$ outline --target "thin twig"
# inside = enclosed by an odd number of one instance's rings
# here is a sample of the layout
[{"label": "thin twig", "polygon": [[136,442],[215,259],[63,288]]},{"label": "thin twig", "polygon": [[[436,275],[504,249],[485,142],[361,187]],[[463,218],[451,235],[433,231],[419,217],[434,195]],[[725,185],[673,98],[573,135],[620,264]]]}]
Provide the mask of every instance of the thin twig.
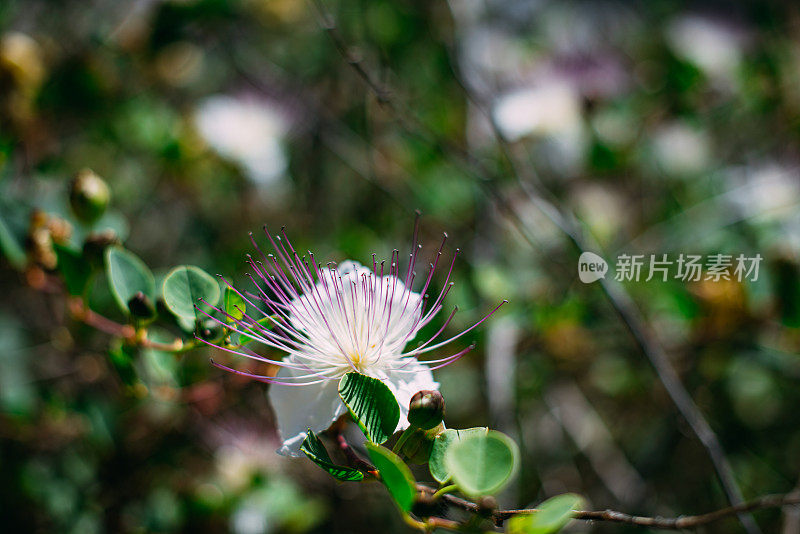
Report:
[{"label": "thin twig", "polygon": [[364,67],[359,57],[353,54],[345,41],[338,32],[335,20],[328,10],[325,7],[321,0],[312,0],[319,16],[320,23],[321,27],[325,30],[339,53],[342,57],[353,69],[374,94],[380,103],[385,104],[392,104],[393,100],[390,93],[383,84],[376,81]]},{"label": "thin twig", "polygon": [[[800,495],[794,492],[787,494],[767,495],[735,506],[731,506],[704,514],[671,518],[637,516],[613,510],[593,511],[575,511],[573,518],[579,520],[612,522],[672,530],[695,528],[709,524],[741,513],[800,504]],[[537,508],[519,509],[498,510],[492,513],[492,518],[497,526],[502,526],[503,522],[515,516],[532,514],[538,512]],[[446,493],[441,500],[452,506],[472,514],[477,514],[479,510],[479,505],[475,503]],[[421,484],[416,487],[420,492],[433,495],[437,489]]]},{"label": "thin twig", "polygon": [[[743,513],[759,510],[800,504],[800,496],[796,491],[786,494],[766,495],[750,501],[703,514],[670,518],[637,516],[613,510],[593,511],[580,510],[574,512],[573,518],[579,520],[612,522],[670,530],[692,529]],[[441,494],[442,490],[422,484],[417,484],[417,490],[431,500],[438,498],[449,506],[459,509],[475,516],[480,515],[490,518],[497,527],[501,527],[506,520],[516,516],[533,514],[540,511],[536,508],[524,509],[505,509],[497,510],[485,515],[485,509],[476,503],[449,493]],[[341,432],[341,426],[334,426],[334,441],[352,465],[368,473],[377,475],[375,468],[365,461],[350,446]],[[423,522],[413,521],[413,525],[423,529],[425,527],[458,530],[464,525],[448,519],[437,517],[429,517]]]},{"label": "thin twig", "polygon": [[[783,526],[782,529],[781,534],[800,534],[800,508],[793,508],[784,510]],[[789,495],[800,498],[800,481],[799,479],[793,491]]]},{"label": "thin twig", "polygon": [[95,312],[88,307],[80,297],[72,297],[68,303],[69,309],[72,317],[98,330],[110,335],[127,339],[135,338],[136,330],[130,325],[124,325],[107,318]]},{"label": "thin twig", "polygon": [[455,521],[443,518],[435,517],[431,517],[424,523],[428,526],[430,530],[437,528],[441,528],[453,531],[460,531],[462,526],[461,524]]},{"label": "thin twig", "polygon": [[184,342],[178,337],[171,343],[161,343],[149,339],[144,335],[140,335],[133,326],[121,324],[95,312],[88,307],[80,297],[71,297],[68,306],[72,317],[98,330],[110,335],[122,338],[128,343],[144,347],[167,352],[179,352],[195,345]]}]

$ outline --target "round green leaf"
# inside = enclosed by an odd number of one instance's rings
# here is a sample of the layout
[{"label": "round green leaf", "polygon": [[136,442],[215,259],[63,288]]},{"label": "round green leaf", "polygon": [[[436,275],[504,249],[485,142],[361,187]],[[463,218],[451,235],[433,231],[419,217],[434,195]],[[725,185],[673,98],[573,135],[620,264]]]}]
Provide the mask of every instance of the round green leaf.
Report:
[{"label": "round green leaf", "polygon": [[210,305],[216,305],[220,297],[220,288],[215,278],[198,267],[189,265],[182,265],[171,270],[164,279],[162,288],[165,303],[170,310],[180,317],[189,318],[196,317],[195,305],[203,305],[198,299],[202,299]]},{"label": "round green leaf", "polygon": [[514,517],[508,521],[507,530],[510,534],[551,534],[559,531],[570,521],[575,511],[582,506],[583,498],[575,494],[562,494],[549,499],[542,503],[537,511],[533,514]]},{"label": "round green leaf", "polygon": [[472,497],[493,494],[500,490],[515,473],[519,462],[519,451],[516,443],[504,434],[491,430],[485,434],[479,433],[472,433],[450,444],[445,451],[444,462],[446,468],[451,474],[453,480],[464,493]]},{"label": "round green leaf", "polygon": [[375,443],[383,443],[394,433],[398,423],[400,415],[399,405],[390,389],[379,380],[356,372],[349,372],[341,378],[338,389],[340,397],[350,411],[353,417],[368,439]]},{"label": "round green leaf", "polygon": [[147,266],[134,254],[120,247],[107,247],[105,254],[105,265],[110,289],[115,300],[119,306],[125,313],[129,313],[128,302],[136,293],[141,292],[152,300],[155,300],[155,283],[153,275]]},{"label": "round green leaf", "polygon": [[367,442],[365,444],[370,458],[377,468],[384,484],[402,511],[410,511],[416,496],[416,483],[408,466],[393,452],[382,446]]},{"label": "round green leaf", "polygon": [[451,475],[444,462],[445,453],[448,447],[453,443],[471,435],[486,435],[488,428],[484,427],[477,427],[464,430],[448,429],[439,434],[434,441],[429,460],[429,469],[431,474],[436,481],[443,484],[450,480]]}]

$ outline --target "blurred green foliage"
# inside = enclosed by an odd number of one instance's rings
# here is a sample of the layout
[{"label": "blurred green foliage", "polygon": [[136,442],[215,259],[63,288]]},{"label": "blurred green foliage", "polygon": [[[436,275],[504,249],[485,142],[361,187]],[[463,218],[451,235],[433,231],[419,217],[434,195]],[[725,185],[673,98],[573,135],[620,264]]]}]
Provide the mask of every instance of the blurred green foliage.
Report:
[{"label": "blurred green foliage", "polygon": [[[157,297],[166,274],[176,265],[194,265],[244,285],[250,232],[286,225],[298,250],[312,249],[320,261],[382,257],[410,242],[414,208],[423,210],[422,241],[431,255],[446,230],[461,251],[448,302],[460,306],[451,329],[468,327],[493,303],[508,297],[511,305],[471,335],[479,349],[437,375],[455,427],[490,425],[514,436],[521,448],[520,479],[500,500],[517,508],[569,490],[587,497],[588,507],[621,509],[643,515],[680,515],[720,508],[726,501],[704,449],[677,414],[655,374],[596,285],[582,285],[576,277],[577,252],[525,192],[534,184],[575,215],[608,261],[620,254],[761,254],[765,259],[757,282],[639,282],[626,285],[723,444],[746,497],[792,490],[800,472],[800,329],[800,180],[798,174],[800,47],[794,31],[800,12],[789,4],[658,3],[337,1],[327,4],[351,53],[400,105],[400,113],[381,103],[337,51],[312,4],[290,0],[201,0],[149,2],[11,0],[0,4],[0,486],[0,512],[9,531],[66,532],[400,532],[405,528],[378,488],[339,486],[310,464],[277,458],[273,419],[263,387],[209,366],[210,348],[176,354],[126,344],[75,320],[64,292],[87,295],[91,309],[124,324],[128,299],[119,306],[102,269],[106,246],[123,244],[152,270],[156,291],[150,296],[162,319],[149,333],[159,344],[191,338],[194,322],[180,323]],[[105,179],[110,189],[110,206],[98,220],[86,223],[69,209],[70,180],[86,167]],[[779,510],[757,515],[765,532],[776,532],[783,519]],[[738,522],[728,519],[707,532],[737,532]],[[75,256],[92,265],[95,275],[84,283],[84,263],[69,269]],[[619,533],[620,527],[596,523],[586,528]],[[503,340],[513,344],[511,360],[503,356]]]}]

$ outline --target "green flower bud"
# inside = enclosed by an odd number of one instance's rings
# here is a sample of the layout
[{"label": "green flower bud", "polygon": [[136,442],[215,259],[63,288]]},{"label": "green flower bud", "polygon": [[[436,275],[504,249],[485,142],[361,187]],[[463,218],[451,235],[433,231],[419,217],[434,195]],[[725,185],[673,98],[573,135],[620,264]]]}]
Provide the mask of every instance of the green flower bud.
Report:
[{"label": "green flower bud", "polygon": [[423,390],[414,394],[410,401],[408,419],[411,426],[423,429],[430,429],[435,427],[441,423],[443,419],[445,406],[443,398],[439,391],[431,390]]},{"label": "green flower bud", "polygon": [[70,185],[69,197],[71,207],[76,216],[82,221],[90,224],[100,218],[108,205],[110,198],[110,193],[105,181],[90,169],[85,169],[78,172]]},{"label": "green flower bud", "polygon": [[493,513],[498,509],[498,505],[497,501],[495,497],[488,495],[490,496],[482,496],[477,502],[478,508],[477,512],[479,516],[483,517],[488,518],[492,517]]},{"label": "green flower bud", "polygon": [[149,319],[154,317],[156,313],[155,307],[152,302],[144,293],[140,291],[135,294],[127,303],[128,308],[132,316],[143,319]]}]

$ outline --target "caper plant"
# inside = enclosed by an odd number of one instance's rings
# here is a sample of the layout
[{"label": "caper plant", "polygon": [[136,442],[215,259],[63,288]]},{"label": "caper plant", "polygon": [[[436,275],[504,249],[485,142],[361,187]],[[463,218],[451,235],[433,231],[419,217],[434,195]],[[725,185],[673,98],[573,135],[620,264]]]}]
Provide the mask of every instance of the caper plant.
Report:
[{"label": "caper plant", "polygon": [[[480,325],[507,301],[498,304],[476,323],[448,339],[438,340],[456,313],[455,308],[433,336],[407,349],[419,332],[444,309],[443,301],[452,287],[451,276],[458,251],[452,255],[443,287],[433,298],[428,293],[436,268],[440,266],[446,234],[416,292],[413,288],[422,247],[415,227],[413,245],[404,268],[400,264],[400,251],[394,250],[389,261],[378,261],[374,256],[369,267],[353,261],[320,265],[312,252],[301,257],[283,231],[274,237],[265,231],[273,251],[265,254],[253,239],[259,258],[249,258],[255,292],[239,290],[226,282],[229,305],[202,313],[244,342],[202,340],[222,350],[269,365],[277,373],[253,374],[215,363],[223,369],[271,384],[270,396],[277,415],[282,455],[304,455],[339,480],[353,482],[379,478],[385,485],[408,523],[424,530],[440,525],[430,504],[446,492],[460,492],[472,498],[487,497],[501,490],[516,472],[519,462],[519,449],[507,435],[485,428],[460,430],[444,429],[444,401],[431,372],[458,360],[475,347],[457,348],[449,357],[422,359],[426,354],[449,345]],[[406,462],[428,463],[432,477],[443,486],[431,495],[419,490]],[[369,462],[358,455],[344,439],[340,428],[348,417],[362,430]],[[345,464],[335,463],[317,434],[330,433],[349,461]],[[279,352],[282,358],[268,358],[251,348],[250,340]]]},{"label": "caper plant", "polygon": [[[256,361],[267,371],[260,375],[211,360],[218,368],[269,384],[269,395],[276,413],[281,455],[305,457],[342,483],[381,482],[407,524],[424,532],[438,528],[468,532],[492,531],[501,528],[516,534],[545,534],[560,531],[572,518],[608,521],[668,529],[693,528],[743,512],[800,503],[797,494],[769,495],[707,514],[669,518],[641,517],[613,511],[581,511],[583,499],[571,493],[553,497],[531,510],[501,510],[494,498],[513,478],[520,466],[520,451],[512,438],[485,427],[458,429],[445,427],[445,402],[432,372],[465,356],[475,345],[458,346],[431,360],[428,355],[446,350],[491,317],[507,300],[496,304],[478,321],[447,339],[441,339],[457,310],[453,309],[429,338],[415,341],[419,334],[441,314],[449,291],[458,249],[449,261],[443,261],[446,233],[432,258],[423,261],[416,218],[412,248],[405,259],[397,249],[385,260],[330,262],[320,263],[312,252],[298,254],[283,229],[275,236],[264,230],[271,251],[265,252],[251,233],[256,254],[247,258],[251,288],[236,287],[220,275],[219,280],[196,265],[174,266],[158,283],[145,262],[123,246],[122,230],[107,213],[111,198],[108,187],[100,176],[88,169],[77,172],[68,189],[70,213],[57,215],[33,209],[23,245],[0,217],[0,249],[10,265],[23,273],[28,286],[50,293],[64,292],[72,317],[110,335],[109,359],[132,394],[145,394],[140,349],[176,354],[207,345],[219,352]],[[99,275],[105,275],[110,297],[125,318],[119,322],[97,312],[91,298]],[[409,465],[426,464],[432,483],[418,483]],[[429,293],[438,267],[446,269],[441,290]],[[347,425],[357,425],[362,437],[351,444],[345,437]]]}]

